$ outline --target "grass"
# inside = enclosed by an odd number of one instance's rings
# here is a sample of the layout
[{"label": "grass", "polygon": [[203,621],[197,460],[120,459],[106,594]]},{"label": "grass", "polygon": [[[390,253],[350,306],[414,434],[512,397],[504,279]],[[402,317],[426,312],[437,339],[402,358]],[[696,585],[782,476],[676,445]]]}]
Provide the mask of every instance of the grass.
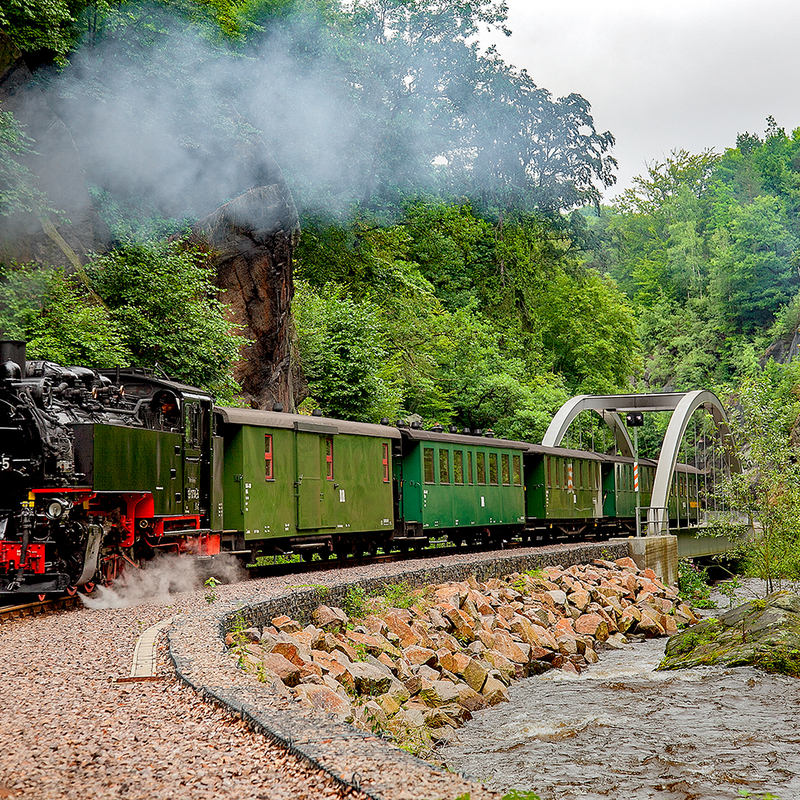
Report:
[{"label": "grass", "polygon": [[425,604],[424,590],[414,588],[405,582],[393,584],[387,584],[381,589],[369,593],[362,587],[357,585],[349,587],[343,602],[342,607],[349,617],[357,620],[362,619],[370,614],[380,614],[390,608],[396,608],[407,609],[414,605]]},{"label": "grass", "polygon": [[787,675],[795,678],[800,677],[800,650],[793,648],[791,649],[785,646],[778,646],[767,652],[760,654],[753,665],[769,673]]},{"label": "grass", "polygon": [[698,608],[715,608],[716,604],[710,599],[711,588],[708,581],[708,570],[695,564],[691,559],[680,559],[678,563],[678,585],[680,597]]}]

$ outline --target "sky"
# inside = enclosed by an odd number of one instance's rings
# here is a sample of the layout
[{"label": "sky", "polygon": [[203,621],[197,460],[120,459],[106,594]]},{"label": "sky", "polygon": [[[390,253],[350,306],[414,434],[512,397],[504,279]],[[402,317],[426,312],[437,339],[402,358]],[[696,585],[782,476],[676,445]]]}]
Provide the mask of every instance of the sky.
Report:
[{"label": "sky", "polygon": [[616,138],[614,154],[619,163],[617,184],[603,195],[608,200],[646,170],[646,163],[663,160],[672,150],[682,148],[695,153],[711,147],[720,152],[735,145],[736,133],[747,131],[763,135],[768,114],[788,133],[800,125],[800,47],[796,44],[800,24],[800,3],[788,0],[516,0],[508,0],[511,37],[492,36],[505,60],[528,71],[534,81],[557,97],[576,92],[589,101],[598,131],[610,130]]}]

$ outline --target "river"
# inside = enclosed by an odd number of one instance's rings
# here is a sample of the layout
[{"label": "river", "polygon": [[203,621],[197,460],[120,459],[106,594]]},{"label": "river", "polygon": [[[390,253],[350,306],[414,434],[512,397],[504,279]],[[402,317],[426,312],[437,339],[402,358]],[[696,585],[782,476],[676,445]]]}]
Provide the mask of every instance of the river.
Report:
[{"label": "river", "polygon": [[623,650],[603,653],[600,662],[577,677],[555,670],[512,686],[510,702],[477,713],[441,754],[450,769],[465,773],[496,790],[534,790],[545,800],[593,800],[603,798],[629,800],[741,800],[740,789],[757,798],[769,790],[782,800],[800,799],[800,680],[767,674],[748,667],[725,669],[712,667],[666,672],[653,671],[663,655],[666,639],[635,643]]}]

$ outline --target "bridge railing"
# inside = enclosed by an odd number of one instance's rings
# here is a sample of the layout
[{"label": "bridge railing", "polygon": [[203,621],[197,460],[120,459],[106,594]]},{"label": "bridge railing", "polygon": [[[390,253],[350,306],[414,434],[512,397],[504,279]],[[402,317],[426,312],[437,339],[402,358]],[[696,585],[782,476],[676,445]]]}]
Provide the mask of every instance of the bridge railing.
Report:
[{"label": "bridge railing", "polygon": [[[670,517],[670,507],[651,507],[639,508],[640,531],[643,536],[665,535],[676,531],[701,529],[711,527],[715,521],[723,517],[730,524],[737,524],[736,520],[732,518],[731,512],[698,507],[690,508],[682,513],[672,508],[672,517]],[[740,515],[738,525],[744,528],[749,528],[750,524],[746,515]]]}]

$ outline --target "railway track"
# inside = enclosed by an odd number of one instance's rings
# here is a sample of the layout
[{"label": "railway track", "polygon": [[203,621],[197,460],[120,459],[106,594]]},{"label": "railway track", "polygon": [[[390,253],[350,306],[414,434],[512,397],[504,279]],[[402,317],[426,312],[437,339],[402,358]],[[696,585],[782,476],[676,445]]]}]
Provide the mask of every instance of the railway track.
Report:
[{"label": "railway track", "polygon": [[[499,546],[489,547],[478,545],[429,547],[416,550],[394,552],[386,554],[313,561],[294,561],[286,563],[270,563],[248,568],[249,577],[254,578],[277,577],[295,574],[300,575],[329,570],[416,559],[428,559],[463,554],[480,553],[492,549],[510,550],[533,546],[519,541],[508,541]],[[37,600],[26,603],[4,606],[0,599],[0,623],[24,617],[46,614],[82,606],[79,595],[65,595],[60,597]]]},{"label": "railway track", "polygon": [[20,604],[16,604],[12,606],[0,606],[0,623],[24,617],[32,616],[51,613],[55,611],[69,609],[81,604],[78,595],[73,596],[65,595],[64,596],[52,599],[38,600],[32,602]]},{"label": "railway track", "polygon": [[380,555],[329,559],[316,561],[266,564],[248,568],[254,577],[263,577],[282,576],[295,573],[301,574],[350,567],[363,566],[367,564],[390,563],[404,560],[433,558],[464,554],[485,552],[490,549],[515,549],[530,546],[516,540],[498,545],[483,546],[479,545],[429,547],[417,550],[395,552]]}]

